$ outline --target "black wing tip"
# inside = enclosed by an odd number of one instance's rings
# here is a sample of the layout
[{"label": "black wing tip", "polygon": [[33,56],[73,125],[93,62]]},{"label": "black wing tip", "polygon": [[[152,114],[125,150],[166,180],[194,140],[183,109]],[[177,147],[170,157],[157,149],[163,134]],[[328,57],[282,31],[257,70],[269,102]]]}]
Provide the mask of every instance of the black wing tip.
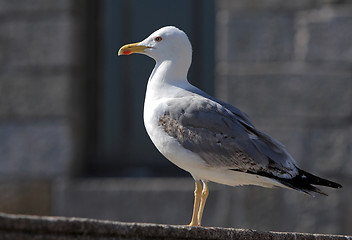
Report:
[{"label": "black wing tip", "polygon": [[338,183],[325,179],[319,177],[300,169],[298,169],[299,173],[297,176],[291,179],[287,179],[281,178],[277,179],[280,183],[296,190],[307,194],[311,196],[315,196],[311,193],[317,193],[323,195],[328,196],[327,194],[320,189],[312,185],[325,186],[325,187],[338,188],[342,188],[342,185]]},{"label": "black wing tip", "polygon": [[310,184],[303,184],[305,185],[299,184],[300,185],[293,183],[293,184],[286,181],[279,180],[280,183],[295,190],[313,197],[315,197],[314,193],[317,193],[326,196],[328,196],[328,194],[327,194],[320,189]]},{"label": "black wing tip", "polygon": [[[265,172],[255,172],[247,171],[244,173],[254,174],[273,179],[286,186],[293,189],[311,196],[314,196],[313,193],[318,193],[322,195],[328,196],[328,194],[327,194],[320,189],[312,185],[325,186],[325,187],[338,188],[342,188],[342,185],[338,183],[325,179],[321,178],[298,168],[298,175],[292,178],[281,178],[269,173]],[[230,169],[230,170],[243,172],[241,170],[235,169]]]},{"label": "black wing tip", "polygon": [[299,177],[303,180],[306,180],[306,182],[313,185],[317,185],[322,186],[334,188],[342,188],[342,185],[338,183],[316,176],[303,170],[299,169],[298,168],[299,174],[297,177]]}]

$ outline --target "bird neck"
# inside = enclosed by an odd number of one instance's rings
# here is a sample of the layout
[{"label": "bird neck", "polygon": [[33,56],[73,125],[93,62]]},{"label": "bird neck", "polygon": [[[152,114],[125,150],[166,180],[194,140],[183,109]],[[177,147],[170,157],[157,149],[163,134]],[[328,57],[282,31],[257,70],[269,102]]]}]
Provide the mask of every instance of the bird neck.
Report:
[{"label": "bird neck", "polygon": [[152,73],[151,74],[149,79],[149,83],[152,84],[176,84],[182,82],[187,81],[187,76],[190,65],[187,61],[165,60],[161,61],[157,61]]}]

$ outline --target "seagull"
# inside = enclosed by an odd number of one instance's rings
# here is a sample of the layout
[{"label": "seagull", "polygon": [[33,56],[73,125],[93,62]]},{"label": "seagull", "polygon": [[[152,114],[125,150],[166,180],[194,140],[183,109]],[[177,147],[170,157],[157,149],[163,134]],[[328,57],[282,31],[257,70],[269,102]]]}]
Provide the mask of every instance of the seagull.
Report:
[{"label": "seagull", "polygon": [[135,53],[144,54],[154,59],[156,63],[148,81],[144,105],[144,122],[146,130],[151,140],[159,151],[170,161],[182,169],[189,172],[195,180],[194,203],[190,226],[201,226],[202,215],[209,192],[208,185],[209,181],[231,186],[246,185],[255,185],[265,187],[282,187],[296,190],[309,195],[315,193],[327,195],[314,185],[341,188],[340,184],[318,177],[299,168],[295,161],[282,144],[258,129],[250,122],[246,114],[233,106],[209,95],[188,82],[187,75],[192,59],[192,46],[186,34],[181,30],[173,26],[166,26],[154,32],[143,41],[122,46],[118,51],[118,55],[129,55]]}]

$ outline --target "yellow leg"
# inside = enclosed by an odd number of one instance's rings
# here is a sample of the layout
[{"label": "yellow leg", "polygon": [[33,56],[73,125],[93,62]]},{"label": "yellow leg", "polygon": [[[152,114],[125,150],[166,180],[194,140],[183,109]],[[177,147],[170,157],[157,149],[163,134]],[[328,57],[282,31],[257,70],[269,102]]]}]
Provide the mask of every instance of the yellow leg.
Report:
[{"label": "yellow leg", "polygon": [[198,214],[198,224],[200,227],[201,223],[202,217],[206,201],[209,194],[209,191],[207,182],[203,181],[203,187],[201,195],[200,206]]},{"label": "yellow leg", "polygon": [[199,210],[200,204],[200,200],[202,192],[202,188],[201,183],[199,180],[196,180],[195,183],[194,200],[194,205],[193,210],[192,219],[189,225],[190,226],[199,226],[200,224],[198,221]]}]

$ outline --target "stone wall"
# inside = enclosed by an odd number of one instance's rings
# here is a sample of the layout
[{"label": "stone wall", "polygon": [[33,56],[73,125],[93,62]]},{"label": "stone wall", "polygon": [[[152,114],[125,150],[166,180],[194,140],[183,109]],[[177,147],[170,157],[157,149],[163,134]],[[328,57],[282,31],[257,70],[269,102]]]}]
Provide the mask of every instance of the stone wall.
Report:
[{"label": "stone wall", "polygon": [[[79,72],[81,66],[80,59],[80,53],[82,49],[75,46],[81,35],[83,25],[79,25],[80,21],[79,1],[64,0],[60,1],[34,0],[29,2],[24,0],[14,1],[0,0],[0,157],[0,207],[1,211],[36,214],[50,214],[50,202],[51,180],[56,178],[70,175],[74,155],[77,148],[73,139],[78,137],[72,135],[73,118],[72,111],[77,115],[81,112],[80,108],[74,109],[78,104],[72,96],[75,90],[73,86],[78,86],[81,80]],[[82,96],[82,92],[77,92],[76,95]]]},{"label": "stone wall", "polygon": [[338,191],[329,191],[329,198],[306,199],[284,191],[278,192],[276,196],[264,195],[258,191],[250,190],[243,197],[248,205],[245,212],[252,226],[261,222],[257,217],[268,215],[268,208],[275,212],[258,227],[266,225],[271,229],[280,229],[290,225],[292,230],[305,229],[304,231],[351,231],[351,215],[352,209],[349,203],[352,197],[351,179],[352,175],[352,142],[351,137],[352,129],[352,4],[348,1],[232,1],[222,0],[217,2],[217,63],[216,70],[217,74],[216,91],[218,97],[233,104],[248,114],[253,123],[260,129],[274,137],[284,144],[302,168],[340,183],[345,187]]},{"label": "stone wall", "polygon": [[68,108],[70,88],[75,51],[73,47],[74,28],[70,11],[72,7],[70,1],[34,1],[30,3],[26,1],[19,1],[15,4],[11,1],[0,1],[0,16],[1,20],[0,27],[0,74],[1,78],[0,111],[0,149],[2,160],[0,171],[1,176],[43,176],[64,175],[67,171],[67,166],[70,162],[71,140],[68,122]]},{"label": "stone wall", "polygon": [[141,240],[145,239],[162,240],[172,240],[176,239],[193,240],[197,239],[208,240],[230,240],[251,239],[255,240],[259,239],[286,240],[288,239],[301,240],[309,239],[314,240],[346,240],[351,239],[351,236],[311,234],[270,232],[259,232],[254,230],[215,228],[210,228],[166,225],[135,223],[127,223],[107,221],[101,221],[93,219],[68,218],[58,217],[37,217],[17,215],[0,214],[0,238],[6,240],[28,240],[26,239],[34,240],[38,239],[55,240],[63,239],[68,240],[72,239],[87,240],[93,239],[116,240]]}]

